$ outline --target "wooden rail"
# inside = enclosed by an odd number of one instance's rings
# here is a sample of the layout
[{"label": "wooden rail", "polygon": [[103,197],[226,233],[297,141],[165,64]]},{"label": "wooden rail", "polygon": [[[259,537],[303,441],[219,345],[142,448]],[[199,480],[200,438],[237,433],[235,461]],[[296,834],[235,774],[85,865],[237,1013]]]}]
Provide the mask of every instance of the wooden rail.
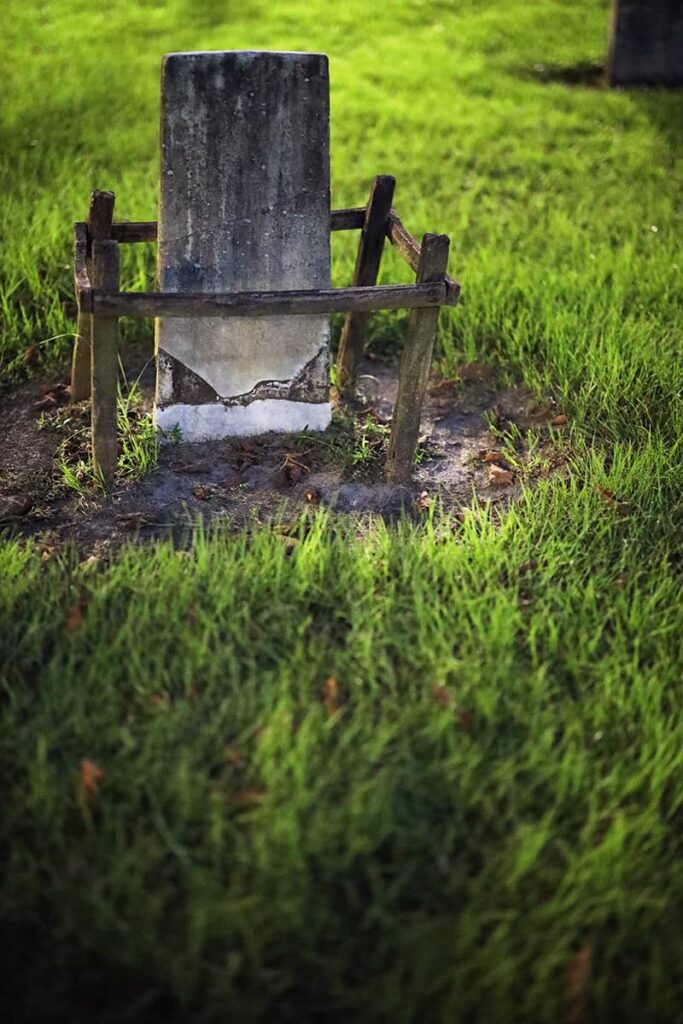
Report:
[{"label": "wooden rail", "polygon": [[170,317],[221,317],[240,316],[253,317],[273,315],[306,315],[354,310],[367,311],[391,309],[433,307],[446,304],[447,291],[443,280],[421,284],[392,286],[283,291],[222,293],[147,293],[92,290],[90,294],[93,316],[127,316],[137,318],[165,316]]},{"label": "wooden rail", "polygon": [[[425,235],[421,245],[405,228],[391,204],[395,181],[387,174],[376,177],[367,206],[330,211],[331,231],[362,229],[352,288],[216,293],[121,292],[118,287],[118,243],[157,242],[157,221],[112,222],[114,193],[93,192],[88,222],[77,222],[74,232],[74,280],[78,304],[79,324],[72,376],[72,400],[88,397],[84,372],[90,369],[90,346],[85,347],[87,328],[92,328],[93,462],[103,481],[111,482],[116,472],[116,355],[119,317],[212,317],[286,315],[306,315],[347,312],[340,350],[339,379],[344,381],[343,391],[352,392],[356,372],[365,342],[370,312],[381,310],[411,309],[408,332],[400,369],[398,397],[395,407],[385,473],[391,483],[406,483],[410,479],[440,306],[457,304],[461,286],[446,273],[448,238],[442,235]],[[416,274],[415,285],[376,285],[384,240],[388,240]]]},{"label": "wooden rail", "polygon": [[[390,241],[414,272],[418,271],[421,254],[421,246],[417,241],[406,229],[393,208],[390,212],[387,235]],[[451,305],[457,304],[460,293],[460,284],[447,274],[443,274],[449,296],[446,304]]]}]

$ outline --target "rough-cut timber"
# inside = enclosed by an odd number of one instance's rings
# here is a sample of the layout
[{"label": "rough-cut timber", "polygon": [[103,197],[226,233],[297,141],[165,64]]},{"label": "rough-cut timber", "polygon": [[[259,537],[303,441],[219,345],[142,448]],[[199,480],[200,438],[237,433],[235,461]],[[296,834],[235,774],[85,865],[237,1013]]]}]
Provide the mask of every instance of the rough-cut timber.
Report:
[{"label": "rough-cut timber", "polygon": [[[116,317],[100,315],[92,318],[92,445],[94,471],[107,483],[114,479],[117,463],[117,442],[116,419],[118,342],[118,321]],[[95,288],[117,289],[119,282],[119,244],[112,240],[101,241],[93,240],[92,246],[93,282]]]},{"label": "rough-cut timber", "polygon": [[[377,281],[383,247],[386,236],[396,180],[390,175],[379,175],[374,180],[366,210],[365,219],[358,248],[353,284],[358,287],[374,286]],[[339,388],[342,394],[353,392],[357,368],[363,353],[369,319],[369,312],[353,311],[347,314],[340,340],[337,364]]]},{"label": "rough-cut timber", "polygon": [[[388,237],[391,243],[402,257],[416,273],[418,269],[421,250],[418,242],[407,230],[394,210],[391,210],[389,217]],[[457,304],[460,294],[460,284],[446,273],[444,277],[447,296],[445,302],[448,306]]]},{"label": "rough-cut timber", "polygon": [[[327,59],[323,54],[256,52],[202,52],[170,54],[163,61],[161,117],[161,187],[158,229],[160,291],[180,294],[330,288],[329,91]],[[262,429],[299,430],[302,416],[310,428],[324,428],[330,420],[328,347],[329,317],[323,314],[300,317],[159,319],[157,326],[158,371],[155,421],[165,430],[178,423],[186,440],[251,432],[256,418]],[[245,412],[249,405],[263,400],[262,394],[274,395],[267,406]],[[216,409],[187,414],[188,405],[217,405]],[[297,404],[307,405],[299,417],[291,409]]]},{"label": "rough-cut timber", "polygon": [[[91,375],[91,319],[87,311],[79,309],[72,359],[70,398],[72,402],[78,402],[90,397]],[[81,265],[84,256],[89,262],[93,240],[102,240],[110,238],[115,199],[114,192],[95,190],[91,194],[91,199],[85,238],[85,252],[82,251],[83,239],[77,232],[76,243],[82,247],[76,251],[76,266]],[[92,273],[91,264],[85,263],[87,273]],[[77,297],[81,290],[79,286],[82,282],[77,281]]]},{"label": "rough-cut timber", "polygon": [[[415,309],[411,311],[405,345],[400,364],[398,393],[392,419],[392,426],[386,462],[385,475],[388,482],[396,484],[408,483],[410,479],[419,432],[421,410],[428,381],[439,310],[435,309]],[[427,234],[423,237],[417,275],[418,282],[438,281],[443,279],[448,261],[449,240],[447,236]]]},{"label": "rough-cut timber", "polygon": [[261,317],[275,315],[299,316],[324,313],[354,311],[368,312],[380,310],[427,307],[448,304],[447,288],[442,280],[420,284],[275,292],[242,292],[222,294],[188,293],[183,294],[128,292],[92,292],[93,309],[95,313],[142,318],[151,316],[182,317]]},{"label": "rough-cut timber", "polygon": [[608,76],[611,84],[619,86],[640,85],[683,86],[683,0],[615,0],[608,66]]}]

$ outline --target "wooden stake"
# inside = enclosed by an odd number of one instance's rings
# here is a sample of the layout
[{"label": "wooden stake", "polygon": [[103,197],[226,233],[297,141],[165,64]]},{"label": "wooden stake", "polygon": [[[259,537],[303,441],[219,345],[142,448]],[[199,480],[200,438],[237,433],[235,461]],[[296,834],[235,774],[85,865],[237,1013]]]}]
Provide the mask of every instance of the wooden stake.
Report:
[{"label": "wooden stake", "polygon": [[[118,318],[114,316],[95,315],[90,318],[92,322],[92,373],[91,380],[92,402],[92,448],[94,471],[107,484],[114,478],[117,465],[117,433],[116,429],[118,330]],[[119,286],[119,244],[112,240],[98,241],[94,239],[92,247],[93,283],[94,288],[117,290]]]},{"label": "wooden stake", "polygon": [[[387,232],[396,179],[388,175],[379,175],[374,179],[365,215],[365,220],[359,243],[354,278],[354,286],[360,287],[375,286],[377,279],[384,242]],[[353,311],[347,314],[341,336],[337,362],[339,388],[342,394],[349,394],[353,389],[358,365],[363,353],[370,313]]]},{"label": "wooden stake", "polygon": [[[385,469],[385,477],[388,483],[404,484],[410,481],[418,436],[422,406],[427,387],[439,312],[438,308],[411,310],[406,341],[400,365],[398,392],[392,420],[392,427]],[[446,235],[424,234],[417,274],[417,282],[430,282],[443,280],[447,268],[449,239]]]},{"label": "wooden stake", "polygon": [[[91,377],[91,318],[87,313],[78,309],[77,329],[73,347],[70,397],[72,402],[78,402],[90,397]],[[113,192],[94,190],[91,194],[91,199],[88,220],[88,240],[89,254],[91,258],[93,240],[102,240],[110,237],[112,224],[115,198]],[[89,274],[92,281],[92,260],[90,257],[87,264]]]}]

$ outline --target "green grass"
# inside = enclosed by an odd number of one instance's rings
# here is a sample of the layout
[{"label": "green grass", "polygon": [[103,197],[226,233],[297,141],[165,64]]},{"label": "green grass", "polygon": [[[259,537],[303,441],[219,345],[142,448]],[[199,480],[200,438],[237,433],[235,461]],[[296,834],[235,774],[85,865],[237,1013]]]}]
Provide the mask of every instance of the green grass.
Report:
[{"label": "green grass", "polygon": [[[0,51],[5,78],[0,127],[0,372],[5,383],[66,361],[71,331],[60,304],[71,296],[70,223],[84,216],[91,186],[115,188],[119,217],[155,216],[159,60],[170,49],[259,47],[327,50],[332,60],[333,205],[361,204],[375,172],[396,173],[398,209],[411,231],[442,230],[452,235],[451,271],[463,284],[463,304],[443,317],[439,359],[449,376],[466,360],[493,362],[504,376],[555,398],[570,420],[571,477],[537,486],[497,522],[475,512],[461,525],[438,517],[395,529],[312,518],[295,540],[280,530],[191,539],[184,553],[164,546],[127,550],[106,564],[80,563],[73,551],[45,561],[38,546],[0,546],[1,770],[5,785],[0,819],[2,954],[13,1020],[499,1021],[680,1021],[683,986],[683,785],[681,547],[683,520],[682,285],[683,96],[672,92],[615,92],[561,81],[562,69],[595,65],[605,54],[608,6],[588,0],[471,0],[383,4],[298,2],[87,4],[9,2]],[[152,279],[152,252],[129,247],[123,283],[138,287]],[[385,315],[376,319],[372,345],[399,346],[404,320]],[[334,239],[334,283],[349,280],[354,238]],[[104,769],[97,792],[89,797],[78,785],[83,758]],[[409,279],[391,253],[382,280]],[[127,323],[126,338],[151,338],[148,327]]]}]

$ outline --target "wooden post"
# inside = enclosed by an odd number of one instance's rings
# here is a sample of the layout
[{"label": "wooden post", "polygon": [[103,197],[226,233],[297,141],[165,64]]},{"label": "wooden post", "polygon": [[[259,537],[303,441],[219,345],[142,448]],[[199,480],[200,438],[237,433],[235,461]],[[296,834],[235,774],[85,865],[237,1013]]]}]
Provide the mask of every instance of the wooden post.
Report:
[{"label": "wooden post", "polygon": [[[89,397],[91,386],[91,316],[78,309],[77,330],[74,342],[72,361],[70,398],[72,402],[79,402]],[[91,194],[91,199],[88,220],[88,243],[90,257],[87,262],[88,272],[92,282],[92,244],[94,240],[103,240],[111,237],[111,232],[115,197],[113,192],[94,190]]]},{"label": "wooden post", "polygon": [[[374,286],[377,280],[384,242],[387,232],[395,185],[395,178],[389,175],[378,175],[374,180],[366,209],[365,218],[358,249],[354,277],[354,287]],[[348,312],[342,332],[337,360],[338,384],[341,394],[352,393],[359,362],[362,356],[370,314],[366,312]]]},{"label": "wooden post", "polygon": [[[118,317],[99,314],[92,316],[92,373],[91,380],[92,402],[92,448],[94,471],[107,484],[114,478],[117,465],[117,432],[116,428],[117,398]],[[92,246],[93,284],[94,289],[119,290],[119,244],[112,240],[94,241]]]},{"label": "wooden post", "polygon": [[[418,436],[422,406],[427,386],[439,312],[438,308],[411,309],[406,341],[400,365],[398,392],[392,420],[392,426],[385,468],[385,477],[388,483],[403,484],[410,481]],[[439,281],[444,278],[448,262],[449,239],[446,235],[425,234],[422,241],[422,247],[417,273],[417,282]]]}]

